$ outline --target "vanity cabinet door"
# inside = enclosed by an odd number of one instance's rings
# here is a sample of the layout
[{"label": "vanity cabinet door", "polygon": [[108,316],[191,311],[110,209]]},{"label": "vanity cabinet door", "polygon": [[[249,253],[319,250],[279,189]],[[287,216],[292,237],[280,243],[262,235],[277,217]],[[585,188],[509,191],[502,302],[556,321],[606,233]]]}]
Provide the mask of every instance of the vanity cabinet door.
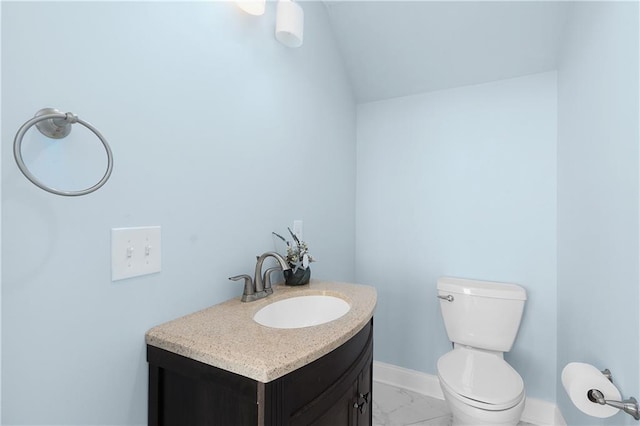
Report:
[{"label": "vanity cabinet door", "polygon": [[[330,408],[325,411],[323,415],[315,421],[310,423],[310,426],[372,426],[372,409],[371,404],[372,390],[371,386],[372,360],[371,354],[365,358],[364,369],[361,370],[356,379],[339,397]],[[358,367],[362,367],[361,363]]]},{"label": "vanity cabinet door", "polygon": [[354,408],[354,396],[357,390],[357,382],[352,384],[338,399],[336,403],[322,414],[320,418],[312,422],[309,426],[357,426],[357,408]]},{"label": "vanity cabinet door", "polygon": [[[373,356],[372,328],[370,323],[356,336],[342,347],[306,367],[283,378],[282,383],[282,393],[280,398],[285,404],[281,406],[281,412],[291,414],[283,416],[278,424],[282,426],[355,426],[371,425],[371,375]],[[308,394],[301,396],[301,389],[305,389]]]}]

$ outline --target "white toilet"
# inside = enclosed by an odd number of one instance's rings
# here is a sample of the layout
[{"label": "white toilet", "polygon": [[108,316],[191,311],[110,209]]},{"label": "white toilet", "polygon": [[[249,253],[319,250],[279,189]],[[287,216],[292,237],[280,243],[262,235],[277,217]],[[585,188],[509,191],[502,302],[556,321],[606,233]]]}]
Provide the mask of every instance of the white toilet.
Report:
[{"label": "white toilet", "polygon": [[511,349],[519,328],[526,296],[525,288],[511,284],[443,277],[439,279],[437,287],[441,310],[449,340],[454,344],[453,350],[440,357],[437,363],[438,378],[446,400],[453,414],[453,426],[470,425],[517,425],[524,409],[525,399],[524,383],[521,377],[503,358],[503,354]]}]

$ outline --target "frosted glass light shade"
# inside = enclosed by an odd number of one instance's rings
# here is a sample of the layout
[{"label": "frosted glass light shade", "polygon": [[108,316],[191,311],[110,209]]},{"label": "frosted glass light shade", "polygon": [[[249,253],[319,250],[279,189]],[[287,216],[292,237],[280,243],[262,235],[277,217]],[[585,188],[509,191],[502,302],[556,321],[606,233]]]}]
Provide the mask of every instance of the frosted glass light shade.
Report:
[{"label": "frosted glass light shade", "polygon": [[279,42],[288,47],[299,47],[303,44],[304,21],[304,13],[302,7],[297,3],[290,0],[279,0],[277,7],[276,30],[276,38]]},{"label": "frosted glass light shade", "polygon": [[236,3],[239,8],[245,12],[251,15],[259,16],[264,14],[265,8],[266,0],[236,0]]}]

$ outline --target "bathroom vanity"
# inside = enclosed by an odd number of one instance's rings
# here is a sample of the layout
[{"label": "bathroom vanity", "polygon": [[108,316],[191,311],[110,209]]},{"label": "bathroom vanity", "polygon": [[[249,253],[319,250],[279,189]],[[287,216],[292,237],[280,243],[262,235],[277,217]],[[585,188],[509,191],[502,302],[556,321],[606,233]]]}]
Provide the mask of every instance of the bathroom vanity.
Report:
[{"label": "bathroom vanity", "polygon": [[[312,280],[309,285],[298,287],[275,286],[273,295],[259,301],[244,303],[234,299],[153,328],[146,335],[149,370],[149,413],[148,422],[149,426],[266,425],[372,425],[372,383],[373,313],[376,302],[376,290],[370,286]],[[275,301],[306,295],[330,295],[344,299],[352,306],[345,315],[331,322],[310,327],[283,329],[266,327],[255,322],[253,317],[257,311]]]}]

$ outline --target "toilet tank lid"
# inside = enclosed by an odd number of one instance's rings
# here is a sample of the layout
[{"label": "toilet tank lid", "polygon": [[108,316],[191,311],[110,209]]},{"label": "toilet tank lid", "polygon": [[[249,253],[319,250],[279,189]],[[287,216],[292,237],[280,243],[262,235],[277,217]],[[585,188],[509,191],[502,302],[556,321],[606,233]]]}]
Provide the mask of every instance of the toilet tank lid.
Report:
[{"label": "toilet tank lid", "polygon": [[463,294],[493,298],[517,300],[527,300],[526,290],[522,287],[515,284],[467,279],[450,277],[441,277],[438,281],[437,286],[438,290],[450,293],[459,294]]}]

